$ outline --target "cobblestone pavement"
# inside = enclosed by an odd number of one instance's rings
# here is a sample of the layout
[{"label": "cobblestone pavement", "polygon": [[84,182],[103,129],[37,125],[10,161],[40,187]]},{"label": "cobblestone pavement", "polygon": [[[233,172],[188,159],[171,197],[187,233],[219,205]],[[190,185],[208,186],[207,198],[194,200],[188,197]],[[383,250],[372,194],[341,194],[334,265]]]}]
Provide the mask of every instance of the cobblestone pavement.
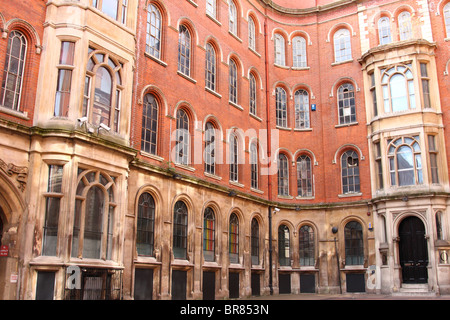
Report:
[{"label": "cobblestone pavement", "polygon": [[285,294],[251,297],[244,300],[283,300],[287,301],[294,300],[450,300],[450,295],[401,295],[379,294],[353,293],[347,293],[343,294]]}]

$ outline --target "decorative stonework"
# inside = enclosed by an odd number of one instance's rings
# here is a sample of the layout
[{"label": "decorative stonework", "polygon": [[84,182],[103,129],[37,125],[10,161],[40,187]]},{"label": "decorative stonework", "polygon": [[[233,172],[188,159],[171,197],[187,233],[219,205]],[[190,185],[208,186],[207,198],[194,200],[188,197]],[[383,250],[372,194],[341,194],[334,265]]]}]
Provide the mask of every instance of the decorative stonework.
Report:
[{"label": "decorative stonework", "polygon": [[1,158],[0,161],[0,169],[5,172],[8,176],[12,178],[14,175],[17,182],[17,188],[23,192],[25,188],[27,182],[28,172],[28,168],[26,167],[20,167],[15,165],[11,163],[7,164]]}]

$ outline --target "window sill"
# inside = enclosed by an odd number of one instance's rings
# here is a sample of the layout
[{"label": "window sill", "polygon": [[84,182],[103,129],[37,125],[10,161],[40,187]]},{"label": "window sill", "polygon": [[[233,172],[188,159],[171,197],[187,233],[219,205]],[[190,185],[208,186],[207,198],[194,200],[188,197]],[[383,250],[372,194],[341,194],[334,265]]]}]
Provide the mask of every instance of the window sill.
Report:
[{"label": "window sill", "polygon": [[290,68],[289,66],[277,64],[278,63],[274,63],[274,66],[279,68],[289,70]]},{"label": "window sill", "polygon": [[219,181],[222,180],[222,177],[218,176],[217,175],[205,172],[204,173],[205,176]]},{"label": "window sill", "polygon": [[134,261],[134,263],[139,264],[162,264],[162,262],[158,261],[157,260],[155,257],[151,256],[137,256],[137,257]]},{"label": "window sill", "polygon": [[241,43],[243,42],[242,39],[240,39],[237,35],[230,31],[228,33],[234,38]]},{"label": "window sill", "polygon": [[295,71],[310,70],[310,67],[306,66],[308,67],[292,67],[291,69]]},{"label": "window sill", "polygon": [[213,90],[207,87],[205,87],[205,91],[206,91],[219,98],[223,98],[222,97],[220,94]]},{"label": "window sill", "polygon": [[351,271],[362,270],[366,270],[366,269],[363,264],[359,265],[345,265],[344,268],[340,269],[343,271]]},{"label": "window sill", "polygon": [[280,130],[289,131],[293,130],[291,129],[293,128],[283,127],[282,127],[278,125],[275,127]]},{"label": "window sill", "polygon": [[178,163],[175,163],[174,166],[179,168],[193,172],[195,171],[195,168],[191,167],[191,166]]},{"label": "window sill", "polygon": [[261,54],[259,53],[254,49],[250,47],[248,49],[260,58],[261,56]]},{"label": "window sill", "polygon": [[314,271],[318,272],[320,270],[318,269],[313,266],[300,266],[298,269],[298,270],[303,271],[309,271],[314,272]]},{"label": "window sill", "polygon": [[276,196],[280,199],[290,200],[295,198],[294,197],[289,195],[278,195]]},{"label": "window sill", "polygon": [[251,117],[260,122],[262,122],[262,118],[259,117],[251,113],[249,113],[250,117]]},{"label": "window sill", "polygon": [[231,269],[243,269],[245,268],[242,264],[238,263],[230,262],[229,267]]},{"label": "window sill", "polygon": [[307,196],[301,197],[303,196],[298,196],[294,199],[301,200],[314,200],[315,198],[315,196]]},{"label": "window sill", "polygon": [[1,106],[0,107],[0,112],[8,114],[25,120],[30,120],[30,118],[28,118],[28,116],[27,112],[23,112],[17,111]]},{"label": "window sill", "polygon": [[208,13],[206,13],[206,16],[209,18],[215,23],[220,26],[222,26],[222,25],[215,17]]},{"label": "window sill", "polygon": [[335,128],[339,128],[353,126],[360,124],[357,122],[352,122],[350,123],[335,125]]},{"label": "window sill", "polygon": [[341,61],[334,62],[330,65],[332,66],[335,66],[348,63],[353,62],[353,58],[351,59],[349,59]]},{"label": "window sill", "polygon": [[252,188],[251,187],[251,191],[259,194],[264,194],[264,191],[258,189]]},{"label": "window sill", "polygon": [[183,72],[177,71],[177,74],[181,77],[195,84],[196,84],[197,81],[189,76],[182,73]]},{"label": "window sill", "polygon": [[140,155],[144,156],[148,158],[150,158],[157,161],[161,162],[165,159],[164,158],[159,156],[148,153],[144,151],[140,151]]},{"label": "window sill", "polygon": [[198,6],[199,5],[195,2],[191,0],[187,0],[187,2],[188,2],[192,5],[197,8]]},{"label": "window sill", "polygon": [[244,110],[243,107],[242,107],[239,105],[231,101],[229,101],[229,104],[234,107],[242,111]]},{"label": "window sill", "polygon": [[144,52],[144,55],[149,58],[153,60],[159,64],[164,67],[167,67],[168,64],[167,63],[163,61],[158,58],[157,58],[146,52]]},{"label": "window sill", "polygon": [[203,268],[221,268],[221,265],[217,264],[219,263],[215,261],[204,261],[203,264]]},{"label": "window sill", "polygon": [[278,270],[283,271],[292,271],[292,266],[282,266],[280,265],[278,269]]},{"label": "window sill", "polygon": [[174,258],[172,262],[171,261],[171,265],[176,266],[183,266],[192,267],[195,265],[189,261],[190,260],[179,258]]},{"label": "window sill", "polygon": [[236,186],[240,188],[243,188],[244,186],[244,185],[236,181],[231,181],[230,179],[229,184],[235,186]]},{"label": "window sill", "polygon": [[294,128],[294,132],[308,132],[313,131],[313,128]]},{"label": "window sill", "polygon": [[340,198],[344,198],[353,197],[362,196],[362,193],[360,192],[356,193],[355,193],[339,194],[338,197]]}]

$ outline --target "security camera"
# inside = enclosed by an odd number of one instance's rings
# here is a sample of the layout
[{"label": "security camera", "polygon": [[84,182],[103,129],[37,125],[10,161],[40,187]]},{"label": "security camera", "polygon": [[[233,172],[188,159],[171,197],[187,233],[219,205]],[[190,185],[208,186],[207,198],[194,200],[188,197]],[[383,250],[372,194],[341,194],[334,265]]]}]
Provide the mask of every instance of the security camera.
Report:
[{"label": "security camera", "polygon": [[275,213],[276,212],[279,212],[281,210],[278,208],[274,208]]},{"label": "security camera", "polygon": [[87,117],[81,117],[83,118],[79,118],[77,119],[80,124],[82,124],[86,122],[88,120]]},{"label": "security camera", "polygon": [[111,130],[110,127],[106,126],[105,124],[101,123],[100,126],[101,128],[107,131],[110,131]]}]

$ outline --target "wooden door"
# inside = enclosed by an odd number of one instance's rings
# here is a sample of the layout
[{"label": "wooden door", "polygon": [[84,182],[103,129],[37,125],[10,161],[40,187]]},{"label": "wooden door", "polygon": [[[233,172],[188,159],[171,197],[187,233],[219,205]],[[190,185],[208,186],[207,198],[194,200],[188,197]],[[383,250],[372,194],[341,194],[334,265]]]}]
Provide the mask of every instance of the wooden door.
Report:
[{"label": "wooden door", "polygon": [[402,221],[399,227],[399,234],[400,240],[399,245],[400,263],[402,270],[402,275],[403,283],[426,283],[428,279],[427,272],[428,258],[427,241],[425,237],[425,229],[424,225],[420,219],[416,217],[408,217]]}]

